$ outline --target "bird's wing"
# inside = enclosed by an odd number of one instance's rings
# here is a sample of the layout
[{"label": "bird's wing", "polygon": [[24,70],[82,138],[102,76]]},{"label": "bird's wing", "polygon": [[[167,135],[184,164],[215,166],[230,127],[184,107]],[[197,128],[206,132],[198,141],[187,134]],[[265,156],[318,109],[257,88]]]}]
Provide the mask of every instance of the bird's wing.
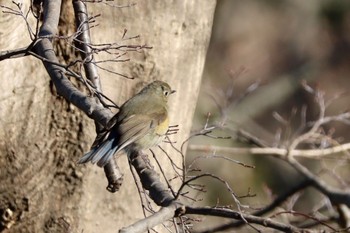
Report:
[{"label": "bird's wing", "polygon": [[97,135],[91,147],[91,149],[92,149],[101,144],[107,139],[110,133],[110,131],[104,130],[102,131],[97,133]]},{"label": "bird's wing", "polygon": [[118,129],[120,137],[118,140],[118,151],[122,150],[127,146],[143,137],[147,134],[155,130],[155,128],[165,120],[167,119],[167,112],[162,111],[162,113],[153,113],[145,115],[132,115],[128,117],[121,121],[118,125]]}]

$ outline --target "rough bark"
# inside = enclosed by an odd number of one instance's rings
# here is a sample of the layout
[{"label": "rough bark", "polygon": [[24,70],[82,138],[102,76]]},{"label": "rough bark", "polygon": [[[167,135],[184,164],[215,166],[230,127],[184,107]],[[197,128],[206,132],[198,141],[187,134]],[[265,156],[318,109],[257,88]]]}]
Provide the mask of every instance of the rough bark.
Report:
[{"label": "rough bark", "polygon": [[[68,228],[78,232],[114,232],[142,217],[142,213],[135,185],[131,177],[125,156],[121,158],[121,167],[125,175],[124,183],[119,192],[112,194],[105,190],[107,183],[102,169],[92,165],[77,166],[76,161],[89,147],[94,135],[93,121],[87,118],[84,113],[56,95],[52,90],[48,76],[41,62],[33,58],[26,57],[18,59],[1,61],[0,66],[1,75],[0,96],[0,179],[0,215],[10,210],[12,224],[7,232],[66,232]],[[99,4],[89,4],[87,8],[95,14],[102,13],[98,26],[91,31],[92,43],[114,42],[122,37],[124,28],[128,30],[128,35],[141,35],[140,43],[144,42],[154,48],[132,56],[132,61],[127,63],[111,64],[108,68],[132,75],[135,79],[129,80],[101,71],[103,89],[105,94],[120,105],[144,84],[154,79],[166,80],[177,92],[170,101],[171,124],[180,124],[180,132],[171,138],[179,143],[188,137],[199,88],[206,50],[208,44],[215,5],[215,1],[207,1],[204,5],[200,0],[180,1],[162,1],[140,1],[135,7],[118,9]],[[29,42],[23,21],[18,17],[1,14],[1,36],[0,51],[26,46]],[[71,33],[74,22],[72,11],[64,10],[61,14],[60,34]],[[58,53],[67,61],[75,58],[73,51],[60,41],[56,46]],[[71,2],[65,1],[64,9],[71,9]],[[164,156],[161,160],[164,167],[169,166]],[[177,156],[173,151],[167,148],[171,155]],[[104,59],[103,54],[96,59]]]}]

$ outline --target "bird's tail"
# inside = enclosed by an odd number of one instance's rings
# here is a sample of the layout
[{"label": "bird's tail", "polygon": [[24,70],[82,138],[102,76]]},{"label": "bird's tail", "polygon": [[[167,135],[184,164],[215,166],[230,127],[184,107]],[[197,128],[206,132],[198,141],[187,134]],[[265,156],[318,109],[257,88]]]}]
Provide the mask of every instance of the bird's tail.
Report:
[{"label": "bird's tail", "polygon": [[93,164],[97,162],[97,166],[104,167],[112,157],[114,155],[118,148],[118,146],[114,145],[114,138],[110,138],[102,143],[100,146],[97,146],[91,149],[91,150],[78,160],[78,163],[82,164],[91,161]]}]

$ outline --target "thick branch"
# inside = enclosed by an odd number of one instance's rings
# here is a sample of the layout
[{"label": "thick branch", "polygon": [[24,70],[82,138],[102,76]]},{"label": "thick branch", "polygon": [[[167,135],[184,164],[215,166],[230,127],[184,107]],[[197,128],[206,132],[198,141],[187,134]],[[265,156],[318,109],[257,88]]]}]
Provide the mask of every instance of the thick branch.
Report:
[{"label": "thick branch", "polygon": [[123,228],[118,232],[123,233],[127,233],[131,232],[133,233],[144,232],[156,226],[165,222],[165,221],[175,217],[178,208],[182,205],[174,200],[173,196],[166,186],[160,181],[159,176],[148,164],[146,155],[141,152],[133,152],[129,154],[131,163],[134,167],[140,178],[142,185],[144,189],[149,191],[149,196],[158,206],[162,206],[161,210],[152,215],[133,224],[127,227]]},{"label": "thick branch", "polygon": [[57,90],[57,93],[86,113],[90,117],[97,121],[103,125],[106,125],[109,120],[112,116],[111,112],[93,99],[87,96],[75,87],[65,75],[65,70],[61,67],[60,67],[52,63],[58,63],[58,60],[54,51],[51,38],[52,39],[57,30],[59,15],[60,13],[61,1],[44,1],[44,20],[39,32],[39,36],[41,38],[34,47],[34,52],[44,58],[43,63],[53,82]]},{"label": "thick branch", "polygon": [[23,47],[25,48],[13,49],[15,50],[0,51],[0,61],[4,60],[9,59],[17,58],[27,56],[30,47]]},{"label": "thick branch", "polygon": [[114,193],[114,192],[118,191],[122,184],[123,180],[123,175],[118,165],[117,164],[116,159],[113,157],[104,167],[104,171],[107,179],[108,181],[108,185],[106,189],[110,192]]},{"label": "thick branch", "polygon": [[[73,5],[75,14],[77,31],[77,35],[76,46],[79,48],[80,54],[83,60],[83,64],[86,77],[95,87],[97,91],[102,92],[102,89],[99,75],[96,67],[94,64],[94,58],[91,47],[87,46],[92,43],[91,42],[89,20],[86,4],[80,0],[73,0]],[[104,168],[104,171],[108,182],[107,191],[114,192],[118,191],[123,181],[123,176],[117,164],[117,162],[113,157],[107,164]],[[95,121],[95,124],[97,133],[103,129],[102,125]],[[96,101],[98,101],[96,97]]]},{"label": "thick branch", "polygon": [[156,213],[137,222],[127,227],[123,228],[118,232],[120,233],[139,233],[145,232],[162,223],[174,217],[175,217],[176,210],[180,207],[179,206],[181,205],[174,202],[172,204],[166,207],[161,208],[160,211],[156,212]]},{"label": "thick branch", "polygon": [[87,79],[91,81],[95,86],[98,91],[102,91],[100,80],[97,70],[96,66],[94,64],[94,59],[91,47],[87,46],[92,43],[91,42],[89,22],[88,14],[86,4],[80,0],[74,0],[73,5],[76,18],[77,31],[78,37],[77,35],[78,40],[75,40],[76,46],[80,49],[81,55],[84,61],[83,66],[84,64],[84,69],[86,73]]},{"label": "thick branch", "polygon": [[65,75],[65,70],[57,65],[50,63],[50,61],[58,63],[58,60],[53,49],[51,41],[46,38],[41,40],[40,40],[34,48],[34,51],[45,59],[43,61],[44,65],[52,80],[56,88],[58,94],[62,96],[67,100],[82,110],[90,117],[97,121],[105,126],[112,116],[111,110],[106,109],[93,98],[87,96],[82,92],[75,87]]},{"label": "thick branch", "polygon": [[61,0],[54,1],[50,1],[46,0],[43,4],[44,11],[43,14],[43,23],[41,27],[39,32],[39,36],[40,38],[44,37],[48,37],[52,38],[57,32],[57,31],[59,20],[61,5]]},{"label": "thick branch", "polygon": [[149,167],[145,161],[145,155],[140,152],[134,152],[130,154],[131,165],[133,165],[137,172],[140,178],[142,184],[145,189],[149,191],[149,195],[154,202],[158,205],[163,207],[168,206],[174,201],[174,197],[165,185],[160,181],[159,176],[153,169]]}]

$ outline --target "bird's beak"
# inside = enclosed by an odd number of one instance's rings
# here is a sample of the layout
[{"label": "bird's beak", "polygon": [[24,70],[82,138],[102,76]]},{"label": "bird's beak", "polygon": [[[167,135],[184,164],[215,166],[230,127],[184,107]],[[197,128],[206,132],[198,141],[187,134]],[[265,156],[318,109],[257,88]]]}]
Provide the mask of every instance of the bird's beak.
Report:
[{"label": "bird's beak", "polygon": [[172,94],[176,92],[176,90],[171,90],[170,94]]}]

